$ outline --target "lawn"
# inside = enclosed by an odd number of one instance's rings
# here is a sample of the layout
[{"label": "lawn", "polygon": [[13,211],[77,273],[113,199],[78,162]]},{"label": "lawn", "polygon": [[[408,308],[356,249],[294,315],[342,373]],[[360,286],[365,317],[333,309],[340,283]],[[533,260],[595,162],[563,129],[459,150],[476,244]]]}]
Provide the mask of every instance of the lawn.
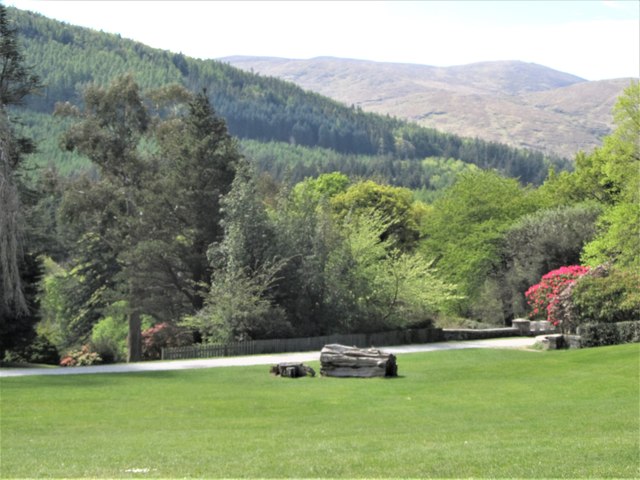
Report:
[{"label": "lawn", "polygon": [[639,477],[639,344],[569,351],[539,352],[516,350],[465,350],[402,355],[398,359],[400,378],[390,379],[281,378],[270,376],[266,366],[168,372],[5,378],[1,380],[1,477],[131,477],[135,478],[182,477],[297,477],[387,477],[487,477],[552,478]]}]

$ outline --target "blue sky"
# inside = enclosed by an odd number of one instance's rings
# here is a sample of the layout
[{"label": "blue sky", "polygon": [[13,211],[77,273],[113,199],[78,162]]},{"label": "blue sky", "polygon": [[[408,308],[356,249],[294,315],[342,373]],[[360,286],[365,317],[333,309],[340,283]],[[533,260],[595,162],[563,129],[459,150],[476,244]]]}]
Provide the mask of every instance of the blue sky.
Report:
[{"label": "blue sky", "polygon": [[122,35],[152,46],[200,58],[218,58],[233,55],[248,55],[305,58],[331,56],[381,61],[445,66],[496,60],[519,60],[536,63],[580,76],[589,80],[640,76],[640,0],[465,1],[459,0],[433,1],[247,1],[119,1],[5,0],[3,4],[41,13],[46,16],[73,24]]}]

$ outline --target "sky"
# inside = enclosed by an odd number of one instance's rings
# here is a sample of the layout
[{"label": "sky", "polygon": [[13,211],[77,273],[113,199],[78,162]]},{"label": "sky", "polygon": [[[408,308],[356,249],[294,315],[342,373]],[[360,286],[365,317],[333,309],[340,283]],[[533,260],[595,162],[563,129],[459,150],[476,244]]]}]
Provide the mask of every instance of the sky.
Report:
[{"label": "sky", "polygon": [[439,66],[459,65],[483,61],[516,60],[540,64],[590,80],[640,76],[640,0],[511,0],[489,1],[474,0],[352,1],[273,1],[263,0],[157,1],[1,0],[5,5],[36,12],[67,23],[121,35],[153,47],[204,59],[215,59],[235,55],[266,56],[303,59],[324,56]]}]

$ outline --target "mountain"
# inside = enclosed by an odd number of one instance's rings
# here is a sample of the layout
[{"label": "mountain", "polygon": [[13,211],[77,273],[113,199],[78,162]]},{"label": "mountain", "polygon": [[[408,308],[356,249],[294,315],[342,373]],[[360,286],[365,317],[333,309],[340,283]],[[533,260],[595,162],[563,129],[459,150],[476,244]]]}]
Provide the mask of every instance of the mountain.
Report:
[{"label": "mountain", "polygon": [[[60,154],[56,139],[61,128],[60,120],[51,118],[56,102],[82,103],[82,88],[90,83],[106,85],[120,75],[131,74],[143,90],[159,88],[176,82],[193,91],[206,91],[217,113],[224,117],[233,136],[263,143],[277,142],[290,146],[321,148],[349,156],[350,167],[343,163],[344,173],[360,176],[370,173],[372,164],[377,162],[376,174],[390,183],[408,185],[414,177],[408,173],[421,169],[421,162],[428,157],[455,159],[481,167],[497,169],[505,175],[518,178],[524,183],[538,184],[543,181],[550,166],[560,169],[567,168],[567,161],[532,150],[517,149],[501,143],[475,138],[468,138],[424,127],[385,115],[376,114],[304,89],[292,82],[248,72],[220,61],[195,59],[181,54],[158,49],[115,35],[75,26],[49,19],[39,14],[8,8],[10,17],[18,31],[26,62],[32,65],[46,87],[40,96],[31,96],[27,103],[28,124],[33,127],[35,138],[41,148],[40,156],[55,164]],[[297,165],[278,165],[278,178]],[[297,163],[309,167],[306,153]],[[277,157],[272,163],[281,162]]]},{"label": "mountain", "polygon": [[371,112],[390,115],[443,131],[467,137],[475,137],[571,158],[580,150],[589,151],[600,144],[603,137],[611,132],[612,122],[611,109],[619,95],[632,79],[590,81],[537,64],[514,61],[485,62],[448,67],[376,62],[328,57],[301,60],[267,57],[233,56],[219,60],[242,69],[291,81],[304,88]]}]

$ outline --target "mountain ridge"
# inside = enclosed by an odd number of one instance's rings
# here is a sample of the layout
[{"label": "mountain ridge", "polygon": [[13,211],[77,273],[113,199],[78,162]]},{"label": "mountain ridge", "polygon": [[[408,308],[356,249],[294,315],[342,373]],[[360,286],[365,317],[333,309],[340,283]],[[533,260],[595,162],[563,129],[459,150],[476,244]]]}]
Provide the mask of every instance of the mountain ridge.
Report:
[{"label": "mountain ridge", "polygon": [[611,110],[618,96],[632,79],[616,79],[591,81],[538,64],[515,60],[484,62],[444,67],[415,64],[394,63],[332,57],[315,57],[311,59],[291,59],[276,57],[233,56],[218,59],[235,67],[293,82],[304,88],[374,113],[387,114],[431,128],[467,137],[476,137],[571,158],[580,150],[589,151],[598,146],[604,136],[611,132],[612,124]]},{"label": "mountain ridge", "polygon": [[[286,145],[328,149],[343,155],[341,166],[333,160],[321,163],[327,168],[348,170],[351,174],[360,175],[366,171],[396,183],[401,182],[415,184],[410,172],[423,171],[422,161],[429,157],[460,160],[484,169],[495,169],[524,183],[540,184],[551,167],[561,170],[571,167],[566,159],[529,149],[520,149],[478,138],[468,138],[419,126],[388,115],[379,115],[304,89],[295,83],[251,73],[214,59],[209,60],[195,59],[182,54],[154,48],[119,36],[51,20],[41,15],[12,8],[10,12],[18,32],[26,61],[34,66],[45,87],[40,95],[29,98],[23,109],[30,115],[29,126],[40,145],[46,145],[38,155],[40,164],[51,165],[73,163],[72,159],[62,156],[56,139],[63,124],[50,116],[58,102],[82,103],[82,89],[88,84],[107,85],[120,75],[131,75],[143,92],[178,83],[190,91],[206,91],[216,113],[224,118],[231,134],[239,139],[261,142],[279,142]],[[279,180],[290,166],[272,161],[269,170]],[[296,165],[313,175],[303,159],[296,159]]]}]

